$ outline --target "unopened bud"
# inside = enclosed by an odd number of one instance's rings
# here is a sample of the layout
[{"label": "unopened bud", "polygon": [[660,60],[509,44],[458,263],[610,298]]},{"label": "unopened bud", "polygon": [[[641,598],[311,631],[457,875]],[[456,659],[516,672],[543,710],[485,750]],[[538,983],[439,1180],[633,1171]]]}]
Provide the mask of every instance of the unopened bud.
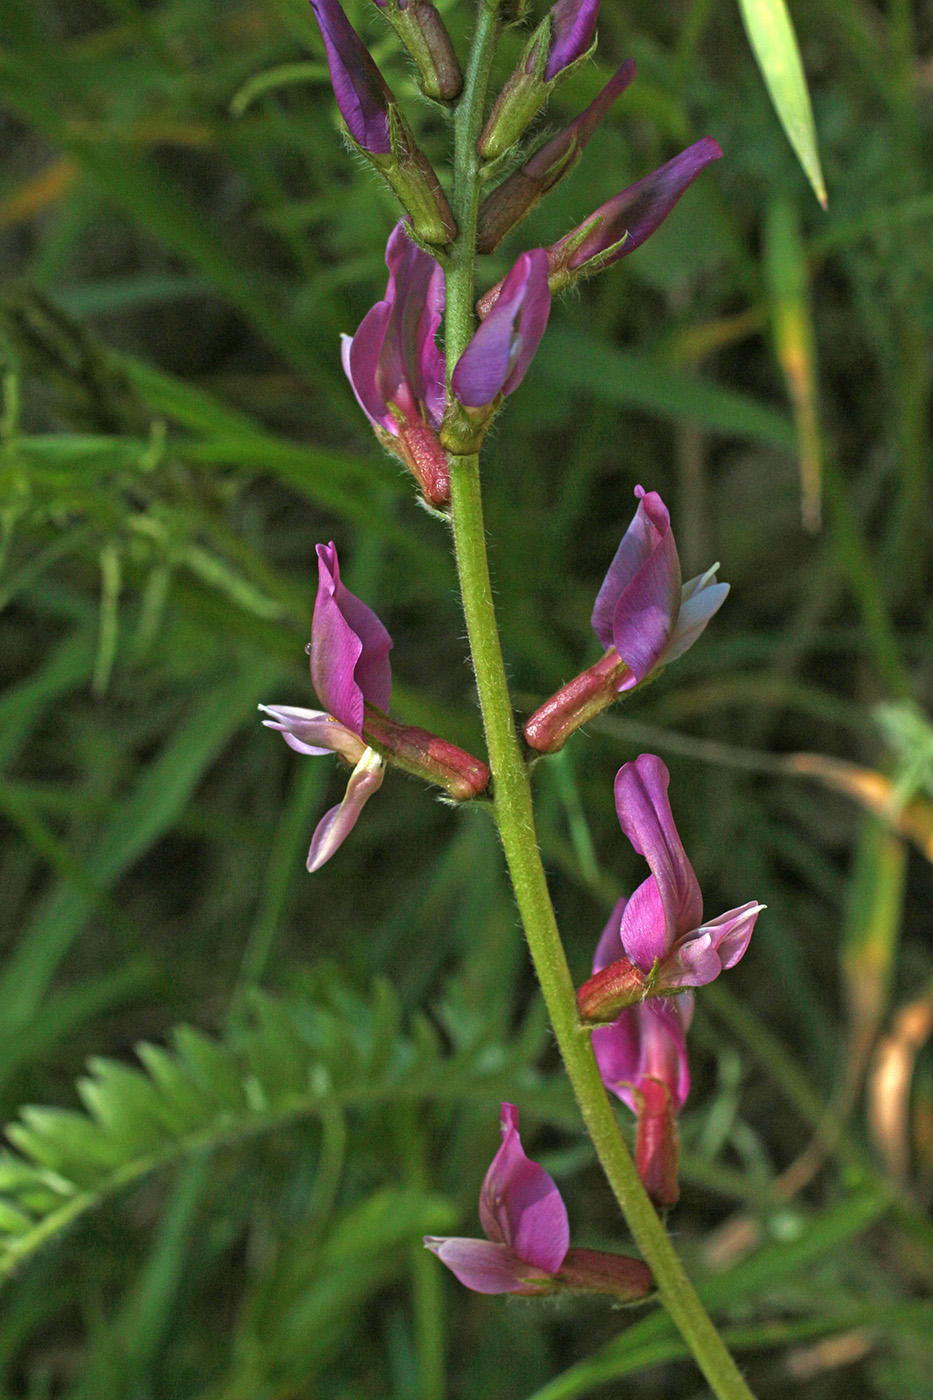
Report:
[{"label": "unopened bud", "polygon": [[599,0],[557,0],[529,40],[519,64],[500,93],[478,142],[477,151],[485,160],[497,159],[517,142],[545,104],[557,83],[572,74],[591,54],[595,45],[594,36]]},{"label": "unopened bud", "polygon": [[566,684],[540,707],[524,725],[524,736],[529,746],[540,753],[554,753],[561,749],[569,736],[582,725],[597,716],[617,699],[620,687],[629,670],[614,649],[610,649],[599,661]]},{"label": "unopened bud", "polygon": [[443,789],[456,801],[467,801],[484,791],[490,781],[490,770],[484,762],[438,736],[421,728],[400,724],[379,709],[367,703],[364,707],[363,738],[390,764]]},{"label": "unopened bud", "polygon": [[462,73],[447,30],[436,7],[427,0],[408,0],[407,5],[402,5],[399,0],[374,0],[398,34],[417,68],[421,90],[426,96],[439,101],[449,102],[457,98],[462,90]]},{"label": "unopened bud", "polygon": [[490,254],[515,226],[531,212],[541,199],[575,168],[587,143],[611,105],[634,78],[635,64],[629,59],[617,72],[592,103],[566,128],[541,147],[487,196],[479,210],[477,234],[477,252]]}]

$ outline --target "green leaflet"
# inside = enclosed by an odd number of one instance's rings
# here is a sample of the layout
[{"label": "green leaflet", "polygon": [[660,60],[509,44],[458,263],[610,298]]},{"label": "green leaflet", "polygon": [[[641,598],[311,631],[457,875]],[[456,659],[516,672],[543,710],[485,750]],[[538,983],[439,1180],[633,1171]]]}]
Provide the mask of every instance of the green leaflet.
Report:
[{"label": "green leaflet", "polygon": [[309,1117],[327,1117],[345,1107],[432,1099],[488,1102],[491,1113],[501,1100],[520,1091],[523,1103],[550,1114],[554,1104],[554,1090],[529,1065],[529,1052],[519,1041],[506,1049],[493,1065],[480,1068],[471,1049],[444,1055],[425,1020],[404,1029],[397,995],[386,981],[377,981],[371,997],[359,996],[327,971],[320,971],[311,993],[286,1000],[252,992],[250,1024],[218,1041],[189,1026],[176,1029],[170,1049],[146,1043],[137,1046],[138,1067],[95,1057],[77,1088],[84,1107],[79,1111],[26,1106],[5,1133],[17,1152],[0,1152],[0,1280],[88,1211],[140,1179],[217,1146],[234,1144]]},{"label": "green leaflet", "polygon": [[785,0],[738,0],[747,35],[779,119],[821,205],[827,207],[827,193],[819,156],[814,118],[807,84],[796,36]]}]

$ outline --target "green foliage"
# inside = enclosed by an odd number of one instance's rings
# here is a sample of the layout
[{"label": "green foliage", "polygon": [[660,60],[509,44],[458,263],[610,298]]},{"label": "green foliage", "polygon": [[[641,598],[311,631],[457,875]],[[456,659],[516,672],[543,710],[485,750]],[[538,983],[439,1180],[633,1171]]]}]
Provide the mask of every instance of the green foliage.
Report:
[{"label": "green foliage", "polygon": [[[371,999],[362,999],[322,969],[318,996],[282,1000],[255,991],[250,997],[250,1026],[234,1029],[226,1040],[216,1040],[187,1025],[173,1030],[170,1049],[143,1042],[135,1047],[139,1068],[95,1056],[77,1087],[82,1110],[27,1106],[5,1133],[18,1152],[0,1154],[0,1277],[4,1277],[89,1210],[153,1172],[190,1157],[301,1121],[361,1106],[463,1098],[488,1102],[491,1113],[504,1093],[519,1090],[553,1106],[566,1098],[559,1090],[549,1092],[529,1068],[529,1044],[478,1054],[475,1046],[444,1055],[435,1030],[424,1017],[416,1018],[409,1034],[402,1031],[399,1000],[387,982],[377,981]],[[337,1259],[345,1251],[352,1270],[357,1253],[369,1251],[373,1237],[406,1239],[417,1231],[391,1196],[369,1197],[357,1226],[366,1249],[351,1249],[349,1224],[334,1244]]]},{"label": "green foliage", "polygon": [[750,42],[781,123],[821,205],[826,208],[827,193],[818,150],[817,137],[810,97],[796,36],[785,0],[739,0],[742,16]]}]

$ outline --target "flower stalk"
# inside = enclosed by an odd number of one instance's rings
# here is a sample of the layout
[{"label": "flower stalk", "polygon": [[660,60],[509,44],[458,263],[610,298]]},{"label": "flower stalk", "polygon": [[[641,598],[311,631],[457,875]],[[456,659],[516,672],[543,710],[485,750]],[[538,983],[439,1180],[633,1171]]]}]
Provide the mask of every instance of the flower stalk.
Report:
[{"label": "flower stalk", "polygon": [[[574,989],[555,918],[536,841],[530,781],[514,720],[493,602],[485,541],[478,454],[469,453],[450,457],[451,515],[461,593],[494,783],[494,811],[529,948],[565,1067],[597,1155],[633,1236],[652,1273],[661,1298],[719,1400],[752,1400],[752,1395],[693,1288],[638,1175],[602,1083],[587,1031],[580,1027]],[[458,231],[451,247],[448,276],[447,365],[455,366],[472,333],[476,228],[480,189],[477,145],[498,25],[497,4],[482,0],[455,126],[453,209]]]}]

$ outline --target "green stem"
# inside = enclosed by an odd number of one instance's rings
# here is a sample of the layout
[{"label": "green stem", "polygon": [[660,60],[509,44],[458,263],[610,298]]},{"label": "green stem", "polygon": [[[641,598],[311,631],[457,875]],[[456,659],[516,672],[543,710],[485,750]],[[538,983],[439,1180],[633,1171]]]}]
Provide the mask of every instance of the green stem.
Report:
[{"label": "green stem", "polygon": [[[515,726],[492,597],[484,532],[478,455],[451,456],[451,515],[461,592],[495,788],[495,816],[533,962],[565,1066],[591,1140],[631,1232],[653,1274],[661,1298],[715,1394],[722,1400],[752,1400],[752,1395],[688,1279],[679,1258],[640,1181],[601,1080],[588,1035],[579,1025],[573,984],[562,945],[536,841],[530,780]],[[468,342],[473,322],[476,217],[480,190],[480,163],[476,150],[498,29],[497,0],[481,0],[463,94],[455,119],[453,207],[458,227],[447,278],[447,363],[453,367]]]},{"label": "green stem", "polygon": [[578,1024],[575,991],[563,950],[536,841],[530,784],[514,723],[495,617],[485,549],[477,456],[451,460],[452,518],[463,602],[495,786],[495,813],[530,951],[564,1064],[597,1155],[633,1236],[653,1274],[660,1296],[719,1400],[749,1400],[751,1394],[691,1284],[661,1222],[643,1188],[599,1076],[589,1037]]}]

